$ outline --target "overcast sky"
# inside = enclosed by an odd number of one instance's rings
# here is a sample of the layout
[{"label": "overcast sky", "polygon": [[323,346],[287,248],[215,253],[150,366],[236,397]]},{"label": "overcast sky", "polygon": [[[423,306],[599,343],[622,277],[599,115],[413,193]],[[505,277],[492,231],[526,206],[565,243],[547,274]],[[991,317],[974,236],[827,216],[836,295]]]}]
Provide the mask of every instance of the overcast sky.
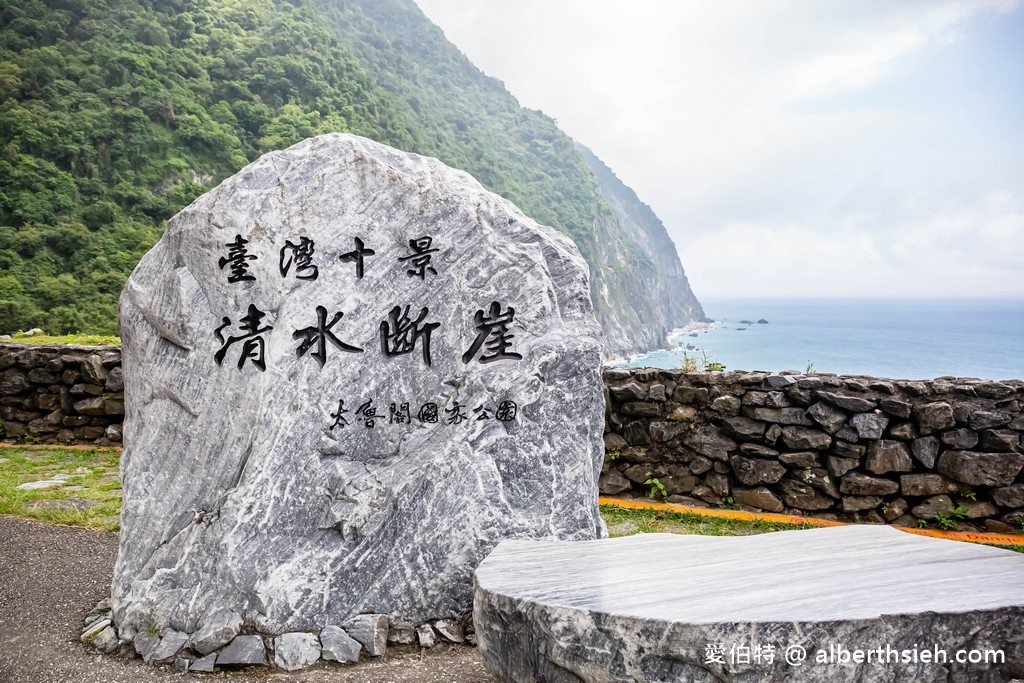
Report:
[{"label": "overcast sky", "polygon": [[697,297],[766,296],[1003,296],[1024,297],[1024,8],[1020,0],[677,1],[673,0],[416,0],[428,17],[484,72],[503,81],[520,103],[551,115],[569,135],[593,149],[662,219],[675,242]]}]

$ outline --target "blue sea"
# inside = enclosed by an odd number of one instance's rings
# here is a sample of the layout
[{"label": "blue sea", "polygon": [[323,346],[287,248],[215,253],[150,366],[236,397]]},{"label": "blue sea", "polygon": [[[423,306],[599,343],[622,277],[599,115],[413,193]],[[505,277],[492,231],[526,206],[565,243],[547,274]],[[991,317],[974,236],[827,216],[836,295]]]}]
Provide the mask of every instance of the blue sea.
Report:
[{"label": "blue sea", "polygon": [[725,300],[702,300],[706,315],[717,322],[705,329],[688,330],[669,338],[674,347],[630,359],[625,365],[670,368],[683,366],[683,346],[692,345],[689,356],[721,362],[729,370],[792,370],[854,374],[861,374],[898,379],[930,379],[942,376],[973,377],[992,380],[1024,378],[1024,300],[769,300],[759,299]]}]

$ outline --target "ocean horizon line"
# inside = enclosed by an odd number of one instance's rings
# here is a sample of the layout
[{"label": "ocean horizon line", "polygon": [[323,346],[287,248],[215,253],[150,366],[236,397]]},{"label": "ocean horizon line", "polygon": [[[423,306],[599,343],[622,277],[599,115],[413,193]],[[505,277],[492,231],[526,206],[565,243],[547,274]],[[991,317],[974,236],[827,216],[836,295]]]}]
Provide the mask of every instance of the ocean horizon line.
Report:
[{"label": "ocean horizon line", "polygon": [[901,378],[972,377],[991,379],[1024,378],[1024,312],[1024,299],[901,299],[849,298],[778,298],[702,299],[709,324],[695,321],[670,333],[668,347],[616,360],[630,366],[679,367],[689,357],[724,365],[727,369],[756,368],[773,370],[813,368],[816,372]]},{"label": "ocean horizon line", "polygon": [[1024,295],[1007,295],[1005,296],[960,296],[904,297],[848,296],[810,296],[806,297],[792,296],[767,297],[763,296],[750,297],[744,296],[699,296],[698,300],[702,303],[705,301],[739,303],[748,302],[770,302],[789,301],[812,302],[853,302],[857,301],[914,303],[915,302],[972,302],[991,301],[1024,303]]}]

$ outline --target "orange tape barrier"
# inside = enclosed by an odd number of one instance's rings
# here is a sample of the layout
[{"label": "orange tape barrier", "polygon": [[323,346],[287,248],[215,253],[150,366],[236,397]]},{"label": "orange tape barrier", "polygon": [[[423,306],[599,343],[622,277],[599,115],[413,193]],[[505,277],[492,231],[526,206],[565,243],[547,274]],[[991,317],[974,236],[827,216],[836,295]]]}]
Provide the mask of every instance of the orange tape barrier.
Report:
[{"label": "orange tape barrier", "polygon": [[[806,525],[820,527],[843,526],[847,523],[808,517],[772,513],[690,507],[676,504],[651,502],[607,497],[599,497],[599,503],[627,508],[659,510],[713,517],[752,521],[758,520],[797,525]],[[917,528],[893,527],[901,531],[914,534],[950,540],[966,541],[1002,545],[1024,545],[1024,535],[999,534],[947,531]]]},{"label": "orange tape barrier", "polygon": [[1024,546],[1024,535],[982,533],[976,532],[967,532],[945,531],[919,528],[893,527],[908,533],[938,538],[1001,545],[1007,545]]}]

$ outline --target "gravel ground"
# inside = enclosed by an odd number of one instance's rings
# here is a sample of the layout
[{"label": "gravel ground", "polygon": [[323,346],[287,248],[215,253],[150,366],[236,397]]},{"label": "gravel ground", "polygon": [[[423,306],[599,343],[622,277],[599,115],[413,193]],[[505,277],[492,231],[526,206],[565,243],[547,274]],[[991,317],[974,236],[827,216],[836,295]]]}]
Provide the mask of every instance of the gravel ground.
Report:
[{"label": "gravel ground", "polygon": [[117,534],[53,525],[0,516],[0,683],[131,683],[138,682],[228,679],[236,682],[273,680],[301,683],[497,683],[497,679],[488,674],[477,651],[469,647],[444,646],[422,651],[413,648],[393,649],[384,657],[345,666],[322,662],[310,669],[290,674],[251,669],[243,672],[182,675],[167,667],[145,666],[140,659],[106,656],[84,646],[78,640],[86,613],[108,593],[117,549]]}]

